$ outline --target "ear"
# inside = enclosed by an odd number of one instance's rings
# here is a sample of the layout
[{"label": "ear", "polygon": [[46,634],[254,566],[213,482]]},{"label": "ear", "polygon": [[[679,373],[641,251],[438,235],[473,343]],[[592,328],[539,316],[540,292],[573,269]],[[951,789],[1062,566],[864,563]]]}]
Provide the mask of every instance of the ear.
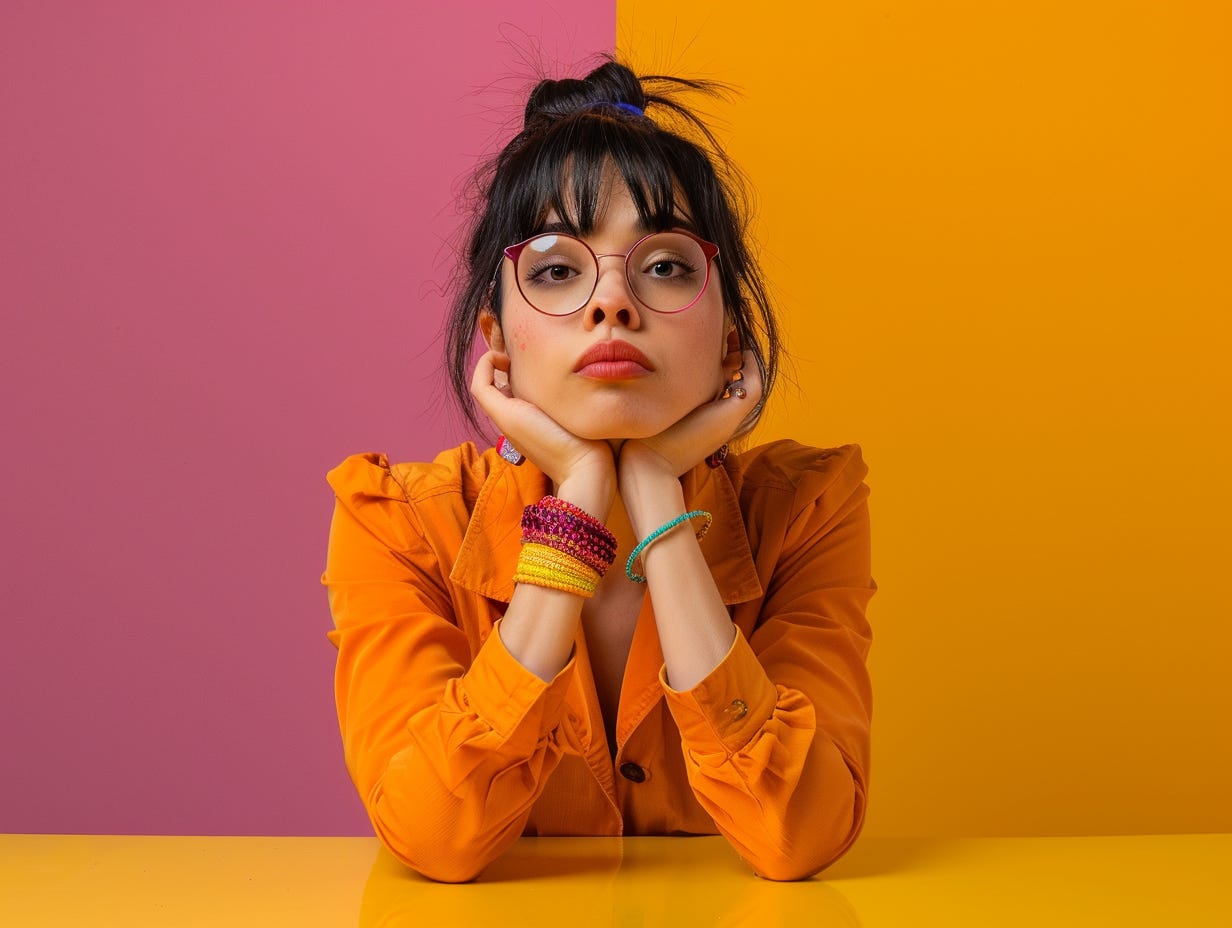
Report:
[{"label": "ear", "polygon": [[744,366],[743,348],[737,328],[734,323],[731,323],[726,336],[724,357],[721,363],[725,374],[729,377]]},{"label": "ear", "polygon": [[495,314],[490,308],[486,308],[481,311],[479,322],[480,330],[488,349],[503,353],[507,352],[500,323]]}]

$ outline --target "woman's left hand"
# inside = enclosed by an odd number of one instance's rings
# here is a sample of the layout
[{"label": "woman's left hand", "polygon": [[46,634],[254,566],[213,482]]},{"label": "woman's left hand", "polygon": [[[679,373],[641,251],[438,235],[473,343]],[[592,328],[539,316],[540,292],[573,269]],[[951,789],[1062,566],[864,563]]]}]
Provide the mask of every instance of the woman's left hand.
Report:
[{"label": "woman's left hand", "polygon": [[627,506],[632,506],[647,488],[646,481],[676,480],[739,433],[761,403],[763,386],[753,353],[744,351],[743,379],[737,384],[745,390],[745,396],[740,397],[735,394],[703,404],[659,434],[647,438],[626,440],[620,449],[617,467],[621,494]]}]

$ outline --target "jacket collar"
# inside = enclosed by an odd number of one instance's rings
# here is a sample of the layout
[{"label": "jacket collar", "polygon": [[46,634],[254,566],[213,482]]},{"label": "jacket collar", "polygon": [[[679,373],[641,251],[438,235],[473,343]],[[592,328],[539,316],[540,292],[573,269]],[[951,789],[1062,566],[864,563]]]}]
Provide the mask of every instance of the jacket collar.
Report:
[{"label": "jacket collar", "polygon": [[[490,450],[483,455],[489,463],[489,472],[481,488],[450,576],[451,582],[486,597],[508,603],[514,590],[513,579],[521,544],[521,518],[524,507],[540,500],[550,489],[546,476],[528,462],[516,468]],[[710,511],[715,519],[700,546],[725,606],[757,599],[763,592],[757,575],[740,506],[739,499],[726,468],[712,469],[701,463],[681,479],[687,508]],[[612,569],[623,569],[623,564],[615,564]]]}]

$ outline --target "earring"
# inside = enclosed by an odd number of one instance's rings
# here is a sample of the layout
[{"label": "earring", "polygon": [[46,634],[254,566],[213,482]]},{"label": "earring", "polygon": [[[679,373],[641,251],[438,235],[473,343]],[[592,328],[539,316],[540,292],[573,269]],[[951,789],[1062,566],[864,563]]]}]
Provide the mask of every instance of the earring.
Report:
[{"label": "earring", "polygon": [[705,463],[712,469],[716,469],[723,464],[729,452],[729,446],[725,443],[717,450],[705,458]]},{"label": "earring", "polygon": [[499,456],[514,466],[520,465],[525,461],[525,457],[501,434],[496,444],[496,450]]},{"label": "earring", "polygon": [[747,395],[747,390],[738,384],[743,380],[742,368],[733,374],[730,382],[724,391],[722,398],[736,397],[738,399],[744,399]]}]

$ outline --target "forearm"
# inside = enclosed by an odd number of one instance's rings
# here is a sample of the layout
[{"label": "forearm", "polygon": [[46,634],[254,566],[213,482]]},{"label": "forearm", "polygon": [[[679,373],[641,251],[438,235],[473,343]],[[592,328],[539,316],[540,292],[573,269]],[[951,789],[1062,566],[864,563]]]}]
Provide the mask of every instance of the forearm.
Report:
[{"label": "forearm", "polygon": [[[695,536],[699,521],[679,526],[656,540],[641,553],[640,561],[653,605],[669,685],[678,690],[689,689],[711,672],[729,651],[735,631]],[[671,479],[643,479],[628,485],[625,502],[638,537],[642,538],[686,511],[679,480]]]},{"label": "forearm", "polygon": [[[397,655],[379,647],[381,635],[358,630],[341,638],[338,680],[339,713],[349,769],[379,836],[401,860],[428,877],[451,882],[471,879],[520,834],[527,816],[559,760],[566,740],[559,728],[572,665],[547,684],[529,673],[503,647],[498,627],[464,673],[444,681],[436,699],[425,705],[423,692],[441,684],[430,673],[407,674]],[[419,703],[407,718],[398,708]]]},{"label": "forearm", "polygon": [[582,607],[583,599],[576,594],[546,587],[518,584],[500,627],[499,634],[506,649],[521,665],[544,681],[549,681],[563,668],[570,658]]},{"label": "forearm", "polygon": [[[584,599],[578,594],[548,587],[518,583],[500,626],[501,638],[509,653],[525,667],[544,681],[553,678],[567,662],[571,654]],[[610,512],[614,491],[614,480],[609,471],[586,475],[564,480],[554,495],[588,513],[601,522],[606,520]]]},{"label": "forearm", "polygon": [[[776,879],[798,879],[817,871],[839,856],[860,833],[866,804],[870,696],[866,662],[869,634],[864,611],[875,587],[869,574],[867,490],[861,482],[864,470],[857,452],[815,461],[802,454],[807,469],[794,491],[801,503],[784,501],[762,510],[757,542],[766,556],[761,597],[718,612],[708,598],[715,585],[700,584],[684,559],[701,550],[683,525],[650,546],[644,563],[665,659],[663,679],[669,707],[679,728],[691,789],[721,831],[761,875]],[[622,492],[639,500],[640,537],[684,511],[683,493],[670,498],[650,488],[654,482],[638,474],[639,493],[629,493],[622,472]],[[714,648],[721,641],[725,647],[716,660]]]},{"label": "forearm", "polygon": [[[771,680],[747,641],[739,634],[720,667],[689,691],[665,688],[668,704],[680,730],[690,787],[726,838],[760,875],[777,880],[798,879],[812,874],[840,855],[853,842],[863,822],[865,773],[857,759],[846,755],[840,745],[854,734],[814,701],[819,697]],[[837,696],[825,700],[832,708],[848,701]],[[847,724],[859,729],[863,724],[852,718]]]},{"label": "forearm", "polygon": [[691,530],[684,525],[652,544],[644,564],[664,658],[663,682],[681,730],[691,788],[727,839],[760,875],[777,880],[800,879],[813,873],[841,854],[853,842],[862,821],[864,804],[862,783],[825,731],[819,729],[817,709],[804,693],[774,683],[744,640],[737,633]]},{"label": "forearm", "polygon": [[692,553],[702,559],[691,532],[681,530],[680,541],[657,557],[656,574],[672,582],[661,582],[656,591],[650,565],[646,567],[664,659],[663,682],[680,729],[691,789],[723,834],[760,875],[777,880],[799,879],[814,873],[843,852],[858,834],[864,810],[863,781],[819,723],[817,708],[803,692],[773,682],[732,623],[703,561],[701,581],[690,571]]}]

